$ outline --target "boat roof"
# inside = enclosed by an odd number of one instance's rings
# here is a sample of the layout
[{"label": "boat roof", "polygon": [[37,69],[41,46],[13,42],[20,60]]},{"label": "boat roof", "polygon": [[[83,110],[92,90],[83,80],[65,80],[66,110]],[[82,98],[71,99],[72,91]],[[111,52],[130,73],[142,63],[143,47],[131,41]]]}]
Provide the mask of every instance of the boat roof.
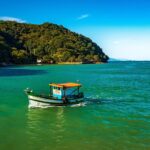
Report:
[{"label": "boat roof", "polygon": [[48,84],[51,86],[53,86],[63,88],[67,88],[80,87],[81,85],[82,84],[67,82],[69,83],[60,83],[58,84],[54,83]]}]

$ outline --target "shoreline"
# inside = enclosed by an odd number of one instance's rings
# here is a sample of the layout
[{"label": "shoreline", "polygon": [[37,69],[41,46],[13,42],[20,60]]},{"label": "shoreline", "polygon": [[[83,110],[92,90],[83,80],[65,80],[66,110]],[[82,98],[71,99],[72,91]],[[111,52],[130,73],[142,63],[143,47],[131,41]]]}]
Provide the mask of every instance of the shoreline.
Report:
[{"label": "shoreline", "polygon": [[109,63],[107,62],[102,62],[90,63],[78,62],[61,62],[56,64],[69,64],[67,65],[71,64],[69,65],[76,64],[78,65],[79,64],[98,64]]},{"label": "shoreline", "polygon": [[60,62],[58,63],[49,64],[47,63],[40,63],[26,64],[0,64],[0,67],[7,67],[20,66],[33,65],[40,65],[38,66],[43,65],[79,65],[84,64],[82,65],[91,64],[101,64],[110,63],[108,62],[101,62],[91,63],[77,62]]},{"label": "shoreline", "polygon": [[85,65],[92,64],[90,65],[94,64],[92,65],[97,64],[104,64],[116,62],[150,62],[150,61],[109,61],[107,62],[102,62],[90,63],[76,62],[64,62],[49,64],[51,63],[39,63],[25,64],[0,64],[0,68],[5,67],[9,67],[20,66],[35,65],[39,66],[46,65]]}]

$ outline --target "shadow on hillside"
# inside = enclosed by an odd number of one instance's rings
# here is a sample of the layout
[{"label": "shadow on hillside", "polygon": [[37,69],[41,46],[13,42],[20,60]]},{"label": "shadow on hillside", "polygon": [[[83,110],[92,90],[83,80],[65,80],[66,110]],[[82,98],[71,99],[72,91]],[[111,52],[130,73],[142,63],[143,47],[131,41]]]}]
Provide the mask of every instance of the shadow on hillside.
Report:
[{"label": "shadow on hillside", "polygon": [[9,68],[0,68],[0,77],[9,76],[22,76],[35,75],[46,74],[47,72],[43,70],[38,70],[24,69]]}]

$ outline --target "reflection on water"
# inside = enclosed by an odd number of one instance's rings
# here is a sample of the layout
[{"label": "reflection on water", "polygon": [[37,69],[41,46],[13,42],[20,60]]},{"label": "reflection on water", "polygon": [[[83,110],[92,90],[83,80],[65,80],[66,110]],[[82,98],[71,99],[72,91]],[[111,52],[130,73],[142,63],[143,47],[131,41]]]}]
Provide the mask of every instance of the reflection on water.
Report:
[{"label": "reflection on water", "polygon": [[55,131],[56,139],[55,139],[58,144],[60,143],[63,138],[63,133],[65,130],[64,124],[65,124],[64,112],[64,108],[60,107],[57,112],[56,115],[56,130]]},{"label": "reflection on water", "polygon": [[[65,130],[65,123],[64,108],[62,107],[56,107],[58,108],[42,109],[29,109],[28,112],[27,126],[28,126],[27,132],[29,139],[29,144],[32,148],[33,143],[39,145],[39,143],[45,142],[45,143],[49,142],[55,144],[53,145],[58,146],[61,142],[62,141]],[[30,142],[31,141],[33,142]]]}]

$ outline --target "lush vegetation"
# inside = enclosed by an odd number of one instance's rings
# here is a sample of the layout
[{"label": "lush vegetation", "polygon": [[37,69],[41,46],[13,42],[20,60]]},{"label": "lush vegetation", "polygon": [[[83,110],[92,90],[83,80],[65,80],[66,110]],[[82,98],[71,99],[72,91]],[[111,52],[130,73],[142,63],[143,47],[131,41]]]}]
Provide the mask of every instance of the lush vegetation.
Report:
[{"label": "lush vegetation", "polygon": [[70,31],[62,26],[56,25],[57,24],[46,23],[39,25],[20,23],[9,21],[0,21],[0,63],[13,63],[17,64],[36,63],[37,59],[41,59],[43,63],[49,63],[72,62],[94,62],[92,63],[101,62],[107,62],[108,56],[105,55],[100,47],[90,39],[84,36]]}]

